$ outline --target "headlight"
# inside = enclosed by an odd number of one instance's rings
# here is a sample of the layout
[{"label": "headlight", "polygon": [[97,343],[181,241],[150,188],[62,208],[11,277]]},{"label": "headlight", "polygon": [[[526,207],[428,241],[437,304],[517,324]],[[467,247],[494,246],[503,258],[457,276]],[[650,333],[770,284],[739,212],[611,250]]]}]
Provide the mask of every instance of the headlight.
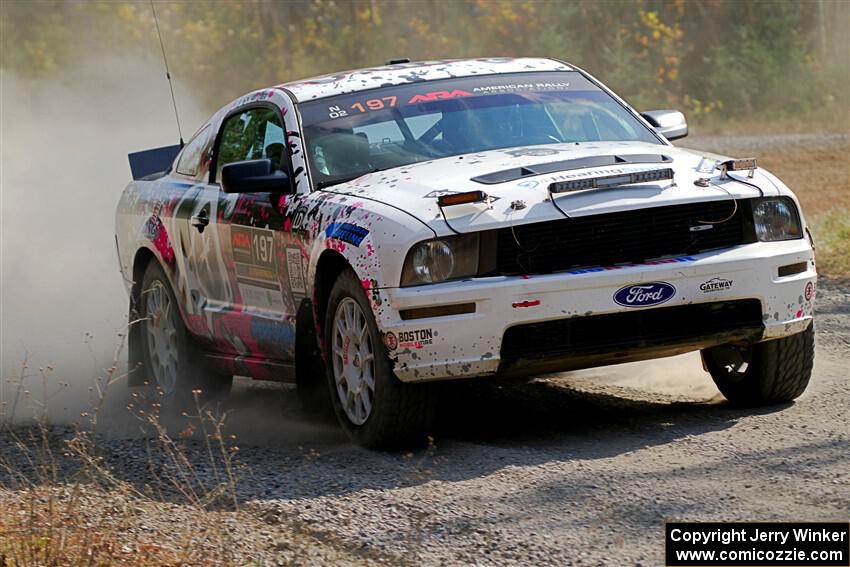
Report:
[{"label": "headlight", "polygon": [[790,198],[770,198],[756,201],[753,208],[754,225],[757,237],[760,241],[778,241],[802,238],[801,224],[796,207]]},{"label": "headlight", "polygon": [[449,237],[424,241],[413,246],[407,255],[402,273],[401,286],[408,286],[439,282],[476,275],[478,270],[479,242],[478,234],[472,234]]}]

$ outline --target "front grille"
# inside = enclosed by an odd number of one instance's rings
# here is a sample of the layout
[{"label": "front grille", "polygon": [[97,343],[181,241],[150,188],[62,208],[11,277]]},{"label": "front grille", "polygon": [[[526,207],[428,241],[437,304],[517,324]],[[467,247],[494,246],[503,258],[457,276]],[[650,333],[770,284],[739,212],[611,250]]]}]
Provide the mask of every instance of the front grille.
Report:
[{"label": "front grille", "polygon": [[612,353],[664,345],[686,344],[697,339],[727,335],[729,340],[736,338],[751,338],[763,330],[761,303],[755,299],[749,299],[637,310],[633,311],[556,320],[510,327],[504,334],[501,352],[502,361],[510,362],[520,359],[570,355],[578,357],[591,353],[607,352]]},{"label": "front grille", "polygon": [[732,212],[735,204],[730,200],[707,202],[649,208],[536,223],[498,230],[495,273],[502,275],[545,273],[578,268],[640,262],[671,256],[684,256],[754,241],[751,224],[745,220],[751,217],[749,201],[741,199],[735,215],[719,224],[706,224],[699,221],[716,221],[726,219]]}]

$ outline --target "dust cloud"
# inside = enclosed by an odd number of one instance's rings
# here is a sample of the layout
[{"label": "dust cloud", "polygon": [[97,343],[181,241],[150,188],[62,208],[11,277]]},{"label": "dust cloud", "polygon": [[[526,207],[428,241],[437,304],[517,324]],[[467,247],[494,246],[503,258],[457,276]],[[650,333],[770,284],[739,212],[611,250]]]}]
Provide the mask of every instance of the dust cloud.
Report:
[{"label": "dust cloud", "polygon": [[[44,397],[40,366],[47,377],[50,417],[56,422],[70,419],[89,406],[93,380],[111,365],[126,320],[127,298],[118,268],[114,237],[114,212],[118,198],[131,177],[127,160],[128,152],[175,143],[178,139],[167,83],[161,67],[152,62],[96,57],[79,67],[61,72],[49,80],[25,79],[3,71],[0,75],[0,252],[0,414],[9,412],[23,361],[28,361],[26,387],[38,398]],[[191,134],[205,116],[194,103],[191,93],[176,84],[185,137]],[[21,400],[16,413],[21,416],[28,404]],[[125,386],[117,383],[116,393],[127,395]]]},{"label": "dust cloud", "polygon": [[682,355],[654,360],[622,364],[579,371],[564,375],[569,383],[578,385],[584,382],[614,386],[675,398],[680,398],[695,401],[712,402],[721,400],[721,396],[710,376],[702,367],[699,352],[693,352]]}]

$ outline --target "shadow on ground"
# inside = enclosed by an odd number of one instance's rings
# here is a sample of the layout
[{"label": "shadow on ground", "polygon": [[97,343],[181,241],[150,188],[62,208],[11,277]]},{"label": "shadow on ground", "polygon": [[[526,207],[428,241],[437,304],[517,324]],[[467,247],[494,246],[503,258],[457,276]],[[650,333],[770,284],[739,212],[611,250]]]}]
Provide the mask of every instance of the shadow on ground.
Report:
[{"label": "shadow on ground", "polygon": [[[564,376],[521,383],[495,383],[481,380],[447,384],[441,388],[441,404],[433,445],[426,449],[391,453],[371,452],[352,445],[331,418],[306,414],[300,407],[294,388],[278,384],[238,381],[231,396],[217,409],[228,414],[226,432],[240,448],[236,457],[239,499],[308,498],[345,494],[367,489],[383,489],[417,485],[434,480],[457,481],[485,476],[511,466],[526,466],[553,461],[600,459],[732,427],[740,417],[754,413],[711,401],[672,401],[591,391],[571,385]],[[113,418],[108,435],[98,447],[111,474],[144,490],[168,477],[167,455],[155,449],[151,436],[140,434],[140,423],[134,417]],[[208,448],[196,432],[192,438],[176,440],[193,468],[192,474],[205,482],[221,464],[216,455],[211,461]],[[74,434],[67,427],[55,435],[57,445]],[[62,476],[73,478],[79,468],[70,463]],[[755,411],[767,413],[783,410],[784,405]],[[158,496],[169,499],[167,485],[158,490]],[[179,422],[171,430],[179,431]]]},{"label": "shadow on ground", "polygon": [[243,498],[283,498],[337,495],[364,489],[380,489],[421,484],[433,480],[458,481],[487,475],[509,466],[526,466],[553,460],[602,459],[687,437],[730,428],[742,416],[780,411],[787,406],[742,411],[725,403],[650,401],[578,389],[562,381],[538,380],[522,384],[495,384],[479,381],[448,385],[441,391],[441,405],[433,447],[410,452],[384,453],[367,451],[351,445],[333,421],[317,419],[299,412],[294,390],[277,387],[240,387],[226,404],[232,414],[230,430],[240,441],[240,459],[250,469],[252,479],[242,486]]}]

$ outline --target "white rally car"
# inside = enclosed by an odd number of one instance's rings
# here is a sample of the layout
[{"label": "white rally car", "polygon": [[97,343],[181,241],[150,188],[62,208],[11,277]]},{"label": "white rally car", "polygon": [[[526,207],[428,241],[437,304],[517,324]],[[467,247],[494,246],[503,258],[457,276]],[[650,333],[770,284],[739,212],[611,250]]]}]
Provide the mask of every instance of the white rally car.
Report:
[{"label": "white rally car", "polygon": [[253,92],[223,107],[182,147],[162,148],[130,155],[134,176],[118,205],[116,236],[120,263],[131,297],[131,384],[155,383],[169,404],[184,405],[197,388],[207,397],[228,390],[234,374],[295,382],[306,401],[331,401],[341,424],[354,440],[368,447],[392,447],[425,439],[436,409],[435,381],[482,376],[523,376],[668,356],[698,350],[721,392],[734,404],[757,405],[793,400],[806,389],[813,363],[813,300],[816,272],[811,239],[794,193],[752,159],[733,160],[676,148],[668,141],[688,134],[684,117],[676,111],[637,112],[585,71],[556,60],[523,58],[418,62],[394,61],[387,65],[289,83]]}]

